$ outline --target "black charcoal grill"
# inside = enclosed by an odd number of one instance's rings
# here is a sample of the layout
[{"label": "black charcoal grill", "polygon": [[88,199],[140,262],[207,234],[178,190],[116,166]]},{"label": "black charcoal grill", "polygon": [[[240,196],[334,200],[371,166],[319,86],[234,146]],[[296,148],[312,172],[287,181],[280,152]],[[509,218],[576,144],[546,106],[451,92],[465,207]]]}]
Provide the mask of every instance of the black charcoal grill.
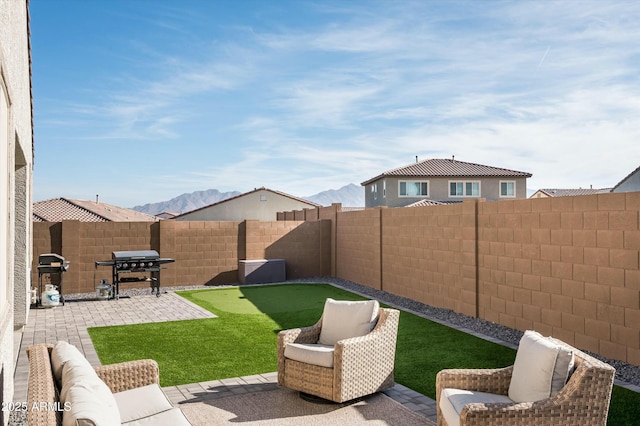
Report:
[{"label": "black charcoal grill", "polygon": [[41,305],[42,286],[43,288],[42,279],[43,275],[48,274],[51,282],[53,283],[53,275],[57,274],[59,278],[57,284],[60,296],[60,300],[64,306],[64,298],[62,294],[62,289],[63,273],[67,271],[69,266],[69,261],[66,261],[63,256],[53,253],[48,253],[39,255],[39,262],[37,267],[38,271],[38,289],[40,296],[40,303]]},{"label": "black charcoal grill", "polygon": [[[112,266],[112,271],[113,289],[112,298],[119,298],[119,282],[150,281],[151,283],[152,295],[155,291],[156,296],[160,296],[160,275],[161,265],[174,262],[176,260],[169,258],[161,258],[156,250],[140,250],[138,251],[116,251],[112,252],[112,260],[104,261],[96,261],[94,266]],[[151,276],[142,278],[133,276],[125,277],[121,277],[120,274],[133,273],[147,273]]]}]

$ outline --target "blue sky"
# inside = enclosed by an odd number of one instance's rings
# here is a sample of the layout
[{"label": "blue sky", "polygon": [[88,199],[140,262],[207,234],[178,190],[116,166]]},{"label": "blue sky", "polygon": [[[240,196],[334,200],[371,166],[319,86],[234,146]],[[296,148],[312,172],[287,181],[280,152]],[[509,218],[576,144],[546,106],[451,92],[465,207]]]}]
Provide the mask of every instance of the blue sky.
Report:
[{"label": "blue sky", "polygon": [[640,1],[420,1],[156,0],[31,0],[31,17],[35,138],[34,201],[62,197],[99,200],[124,207],[167,200],[181,194],[206,189],[249,191],[262,186],[302,197],[364,180],[419,159],[446,158],[530,172],[528,189],[612,187],[640,164]]}]

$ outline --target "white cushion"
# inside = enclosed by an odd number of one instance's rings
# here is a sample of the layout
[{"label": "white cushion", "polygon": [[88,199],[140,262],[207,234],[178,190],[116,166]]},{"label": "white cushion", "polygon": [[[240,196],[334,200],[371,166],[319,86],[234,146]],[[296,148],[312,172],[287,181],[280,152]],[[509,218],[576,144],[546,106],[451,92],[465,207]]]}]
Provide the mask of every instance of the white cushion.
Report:
[{"label": "white cushion", "polygon": [[191,424],[179,408],[173,408],[173,409],[151,416],[125,423],[122,425],[131,426],[179,426],[183,425],[188,426]]},{"label": "white cushion", "polygon": [[103,383],[93,368],[86,360],[70,359],[65,362],[62,371],[62,376],[60,392],[60,401],[64,404],[67,400],[67,396],[69,391],[75,384],[87,382],[88,383],[98,381]]},{"label": "white cushion", "polygon": [[460,414],[465,406],[470,403],[502,403],[513,404],[513,401],[505,395],[501,395],[474,391],[464,390],[449,388],[444,388],[441,392],[439,405],[443,416],[448,425],[459,425],[459,420]]},{"label": "white cushion", "polygon": [[333,346],[338,341],[349,338],[363,336],[369,333],[375,325],[379,308],[378,302],[374,300],[362,301],[337,301],[327,297],[324,308],[320,335],[318,343],[325,345]]},{"label": "white cushion", "polygon": [[[565,383],[568,376],[571,353],[568,357],[566,351],[561,351],[560,345],[534,331],[528,330],[524,334],[519,343],[508,393],[509,397],[516,402],[533,402],[551,397],[553,391],[557,392]],[[555,376],[556,387],[563,383],[558,389],[553,389],[554,379],[554,371],[557,364],[559,372]]]},{"label": "white cushion", "polygon": [[120,419],[122,423],[126,423],[156,414],[174,408],[158,384],[153,384],[116,393],[115,392],[114,396],[120,415]]},{"label": "white cushion", "polygon": [[73,384],[67,392],[67,398],[63,415],[63,426],[108,426],[121,424],[119,411],[112,393],[106,384],[96,376],[94,380],[84,380]]},{"label": "white cushion", "polygon": [[323,367],[332,368],[334,364],[334,346],[321,345],[317,344],[302,344],[292,343],[285,346],[284,355],[287,358],[298,361]]},{"label": "white cushion", "polygon": [[58,385],[61,386],[62,374],[62,370],[65,363],[71,359],[80,361],[80,362],[84,361],[88,365],[90,365],[83,354],[77,349],[77,347],[65,341],[58,341],[52,350],[51,355],[51,361],[53,373]]}]

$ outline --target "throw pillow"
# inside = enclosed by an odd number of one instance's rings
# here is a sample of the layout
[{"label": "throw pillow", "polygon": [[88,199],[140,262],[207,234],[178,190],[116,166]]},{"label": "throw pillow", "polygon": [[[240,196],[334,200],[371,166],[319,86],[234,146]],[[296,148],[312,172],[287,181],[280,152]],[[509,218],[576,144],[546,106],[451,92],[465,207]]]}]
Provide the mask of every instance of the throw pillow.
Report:
[{"label": "throw pillow", "polygon": [[[551,394],[555,368],[559,357],[560,346],[554,342],[534,331],[528,330],[524,334],[519,343],[508,393],[509,398],[516,402],[532,402],[548,398]],[[566,369],[564,376],[565,381],[568,374],[568,363],[560,362],[557,367]]]}]

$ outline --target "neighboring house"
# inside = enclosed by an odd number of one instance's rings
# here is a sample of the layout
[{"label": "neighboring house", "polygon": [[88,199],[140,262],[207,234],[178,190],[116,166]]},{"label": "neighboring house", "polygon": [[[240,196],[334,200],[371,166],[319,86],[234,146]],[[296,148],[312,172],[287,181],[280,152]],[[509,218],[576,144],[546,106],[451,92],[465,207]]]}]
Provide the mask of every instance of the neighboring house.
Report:
[{"label": "neighboring house", "polygon": [[164,211],[162,212],[155,215],[155,216],[161,219],[172,219],[181,214],[178,212]]},{"label": "neighboring house", "polygon": [[276,221],[278,212],[320,207],[318,204],[277,191],[262,187],[246,193],[220,201],[216,203],[187,212],[175,217],[174,220],[183,221],[238,221],[249,220]]},{"label": "neighboring house", "polygon": [[460,201],[472,198],[482,198],[490,201],[504,199],[526,198],[526,179],[532,176],[530,173],[460,161],[453,159],[433,159],[425,160],[387,171],[362,183],[365,188],[365,207],[383,206],[394,207],[403,207],[424,200],[430,200],[444,202]]},{"label": "neighboring house", "polygon": [[576,189],[539,189],[528,198],[541,198],[556,197],[573,196],[588,195],[611,192],[611,188],[595,189],[591,188],[587,189],[580,188]]},{"label": "neighboring house", "polygon": [[31,282],[32,246],[32,223],[31,219],[33,175],[33,114],[31,92],[31,60],[28,0],[1,0],[0,5],[0,157],[2,161],[0,177],[0,404],[0,425],[7,424],[10,411],[5,408],[14,399],[14,380],[15,362],[23,326],[27,323],[31,298],[27,297]]},{"label": "neighboring house", "polygon": [[616,185],[612,188],[611,192],[631,192],[640,191],[640,166],[624,178]]},{"label": "neighboring house", "polygon": [[96,201],[81,200],[66,198],[56,198],[33,203],[33,222],[60,222],[64,220],[78,220],[82,222],[146,222],[159,220],[158,217],[153,216],[133,210],[119,207]]}]

